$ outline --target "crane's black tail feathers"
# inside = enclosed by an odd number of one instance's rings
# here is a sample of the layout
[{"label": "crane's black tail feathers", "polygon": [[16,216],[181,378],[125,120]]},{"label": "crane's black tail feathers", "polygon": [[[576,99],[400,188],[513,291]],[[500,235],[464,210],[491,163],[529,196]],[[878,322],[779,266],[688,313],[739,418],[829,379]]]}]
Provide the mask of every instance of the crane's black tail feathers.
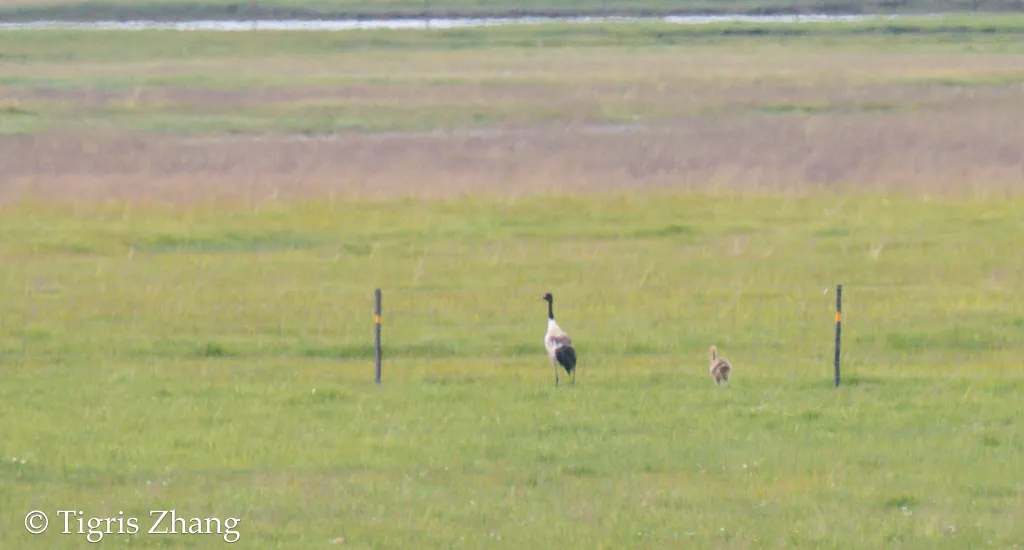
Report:
[{"label": "crane's black tail feathers", "polygon": [[559,364],[570,374],[575,370],[577,359],[576,353],[573,347],[569,346],[565,346],[558,348],[555,352],[555,357]]}]

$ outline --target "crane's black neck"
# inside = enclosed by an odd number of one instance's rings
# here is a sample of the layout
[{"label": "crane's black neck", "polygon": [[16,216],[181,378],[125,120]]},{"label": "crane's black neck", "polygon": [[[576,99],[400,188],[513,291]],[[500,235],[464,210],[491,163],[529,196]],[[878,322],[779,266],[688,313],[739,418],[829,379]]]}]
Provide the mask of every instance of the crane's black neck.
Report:
[{"label": "crane's black neck", "polygon": [[550,320],[554,320],[553,309],[553,300],[548,300],[548,317]]}]

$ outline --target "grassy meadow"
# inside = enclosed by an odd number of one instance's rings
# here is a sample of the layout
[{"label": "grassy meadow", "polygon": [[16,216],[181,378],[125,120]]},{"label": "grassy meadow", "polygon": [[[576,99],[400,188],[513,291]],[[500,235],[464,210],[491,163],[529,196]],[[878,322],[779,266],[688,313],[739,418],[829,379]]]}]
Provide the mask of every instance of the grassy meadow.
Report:
[{"label": "grassy meadow", "polygon": [[[1024,20],[967,17],[940,21],[802,26],[560,25],[469,30],[335,33],[0,32],[0,371],[0,548],[87,547],[86,533],[63,534],[58,510],[139,519],[138,534],[104,534],[101,545],[136,548],[216,548],[224,535],[147,535],[151,510],[175,509],[179,517],[240,517],[238,545],[247,548],[1011,548],[1024,545],[1024,431],[1022,425],[1024,185]],[[555,294],[555,315],[581,354],[577,384],[557,387],[543,348],[546,291]],[[383,288],[384,384],[373,384],[373,288]],[[835,285],[843,283],[842,386],[832,387]],[[711,343],[736,367],[730,388],[717,388],[706,373]],[[49,514],[49,531],[28,535],[24,516],[35,509]]]},{"label": "grassy meadow", "polygon": [[274,133],[320,135],[354,131],[423,131],[492,128],[504,125],[593,123],[665,125],[689,118],[711,125],[720,121],[781,119],[778,115],[852,115],[859,121],[908,118],[924,125],[969,111],[987,124],[1005,120],[1004,112],[1021,113],[1020,87],[1024,80],[1024,16],[990,16],[848,23],[674,25],[670,24],[547,25],[485,29],[242,33],[157,31],[137,32],[13,31],[0,34],[0,46],[7,61],[0,72],[0,134],[109,130],[199,135]]}]

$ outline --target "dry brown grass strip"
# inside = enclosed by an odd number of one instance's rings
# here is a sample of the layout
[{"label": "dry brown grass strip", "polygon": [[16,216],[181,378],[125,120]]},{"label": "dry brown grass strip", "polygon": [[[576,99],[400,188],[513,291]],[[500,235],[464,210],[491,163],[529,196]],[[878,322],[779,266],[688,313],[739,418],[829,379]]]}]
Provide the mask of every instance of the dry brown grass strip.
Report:
[{"label": "dry brown grass strip", "polygon": [[605,190],[706,189],[768,192],[798,192],[821,189],[840,191],[890,189],[941,194],[1024,190],[1024,110],[995,105],[958,111],[868,115],[832,114],[793,116],[692,117],[659,126],[594,126],[494,128],[477,132],[354,134],[322,138],[287,136],[190,138],[125,133],[57,134],[1,138],[0,161],[6,168],[0,176],[0,200],[11,201],[32,196],[55,199],[195,202],[215,199],[250,200],[351,195],[436,197],[472,193],[511,195],[556,192],[592,192]]}]

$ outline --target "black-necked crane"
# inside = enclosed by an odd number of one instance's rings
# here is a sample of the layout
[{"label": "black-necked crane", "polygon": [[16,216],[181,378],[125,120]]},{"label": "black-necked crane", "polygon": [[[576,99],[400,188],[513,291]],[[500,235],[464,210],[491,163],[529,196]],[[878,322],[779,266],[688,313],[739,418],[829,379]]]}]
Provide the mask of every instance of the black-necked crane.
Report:
[{"label": "black-necked crane", "polygon": [[553,297],[551,293],[544,293],[542,299],[548,302],[548,315],[547,330],[544,340],[545,348],[554,369],[556,388],[560,382],[558,373],[560,365],[571,377],[573,386],[575,382],[575,375],[577,356],[571,340],[567,333],[559,327],[555,320],[553,312]]}]

